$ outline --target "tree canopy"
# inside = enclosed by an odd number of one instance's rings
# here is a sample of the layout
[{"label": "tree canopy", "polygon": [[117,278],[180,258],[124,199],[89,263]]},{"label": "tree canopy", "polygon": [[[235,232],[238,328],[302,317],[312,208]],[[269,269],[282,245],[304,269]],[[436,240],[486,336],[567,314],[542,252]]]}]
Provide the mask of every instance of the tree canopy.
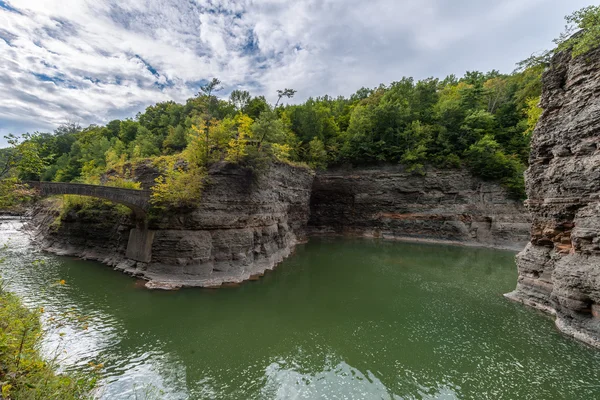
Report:
[{"label": "tree canopy", "polygon": [[[501,181],[518,196],[523,194],[522,174],[528,159],[530,133],[539,115],[540,78],[543,68],[532,67],[512,74],[470,71],[461,78],[450,76],[442,80],[431,78],[418,81],[407,78],[371,89],[362,88],[348,98],[327,96],[311,98],[300,104],[271,105],[261,96],[254,97],[247,91],[233,91],[227,100],[217,98],[214,93],[220,89],[220,80],[213,79],[195,96],[182,105],[171,101],[154,104],[131,119],[109,121],[105,126],[62,126],[53,133],[34,133],[20,141],[13,137],[12,148],[2,153],[21,178],[55,181],[98,181],[101,175],[124,164],[147,160],[179,170],[166,177],[164,182],[183,179],[187,167],[197,178],[209,164],[221,161],[256,166],[270,159],[307,164],[314,168],[348,165],[360,166],[381,163],[397,163],[416,173],[424,173],[428,165],[445,168],[465,166],[483,178]],[[293,96],[297,91],[287,88],[278,92],[279,98]]]}]

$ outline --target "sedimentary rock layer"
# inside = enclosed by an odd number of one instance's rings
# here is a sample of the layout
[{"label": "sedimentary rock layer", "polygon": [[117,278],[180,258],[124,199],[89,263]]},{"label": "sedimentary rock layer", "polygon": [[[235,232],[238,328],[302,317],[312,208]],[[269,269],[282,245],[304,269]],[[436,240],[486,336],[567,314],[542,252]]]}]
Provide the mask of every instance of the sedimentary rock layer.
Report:
[{"label": "sedimentary rock layer", "polygon": [[533,135],[529,169],[526,174],[528,204],[533,216],[531,239],[525,250],[518,255],[519,278],[517,288],[508,297],[557,315],[557,325],[562,331],[595,346],[600,346],[600,49],[573,59],[568,51],[557,54],[543,77],[543,91],[541,105],[544,111]]},{"label": "sedimentary rock layer", "polygon": [[37,228],[39,238],[44,249],[60,254],[66,254],[99,260],[116,268],[151,281],[151,286],[168,288],[184,286],[217,286],[223,283],[241,282],[272,268],[292,251],[297,241],[303,239],[309,214],[309,202],[313,173],[305,168],[297,168],[282,164],[275,164],[257,177],[251,171],[229,164],[217,164],[210,171],[200,204],[196,209],[167,216],[151,223],[149,228],[154,231],[151,263],[142,263],[124,258],[131,222],[126,218],[121,218],[106,210],[99,210],[94,214],[73,213],[64,217],[59,225],[51,226],[57,215],[42,207],[34,215],[32,225]]},{"label": "sedimentary rock layer", "polygon": [[316,174],[311,201],[311,216],[309,224],[312,233],[323,234],[347,234],[373,237],[447,241],[486,246],[521,250],[528,241],[530,221],[528,213],[520,201],[510,199],[505,190],[497,183],[483,181],[474,177],[467,170],[430,170],[423,176],[404,171],[401,166],[387,166],[374,168],[334,170]]},{"label": "sedimentary rock layer", "polygon": [[[72,211],[55,224],[58,212],[39,206],[32,222],[43,248],[52,252],[99,260],[116,268],[148,280],[150,287],[213,286],[250,279],[273,267],[291,253],[296,243],[308,234],[347,234],[396,239],[412,239],[456,242],[502,248],[522,248],[528,240],[529,217],[521,202],[509,199],[504,189],[497,184],[481,181],[463,170],[444,171],[432,169],[422,176],[407,172],[398,166],[382,166],[377,168],[321,172],[315,176],[310,170],[275,163],[268,171],[255,175],[248,170],[233,165],[219,164],[211,168],[200,204],[194,210],[167,215],[150,223],[153,239],[149,263],[137,262],[126,258],[126,248],[134,222],[117,214],[109,207],[80,212]],[[147,166],[140,169],[147,188],[157,173]],[[144,241],[150,237],[140,234],[136,237]]]}]

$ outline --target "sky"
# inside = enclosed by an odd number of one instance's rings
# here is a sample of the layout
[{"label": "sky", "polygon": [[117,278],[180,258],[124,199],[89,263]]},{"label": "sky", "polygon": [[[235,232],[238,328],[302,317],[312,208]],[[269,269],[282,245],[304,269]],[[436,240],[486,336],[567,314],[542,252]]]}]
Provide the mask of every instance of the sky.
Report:
[{"label": "sky", "polygon": [[223,90],[217,94],[224,98],[234,89],[248,90],[254,95],[264,95],[274,103],[277,89],[290,88],[297,90],[293,103],[321,95],[350,95],[360,88],[388,84],[405,76],[421,79],[455,74],[460,76],[469,70],[512,72],[517,62],[536,52],[552,47],[552,40],[565,28],[564,16],[579,8],[599,2],[588,0],[0,0],[0,136],[37,131],[50,131],[62,123],[103,124],[113,119],[132,117],[149,105],[168,100],[183,102],[197,93],[200,86],[215,76],[223,82]]}]

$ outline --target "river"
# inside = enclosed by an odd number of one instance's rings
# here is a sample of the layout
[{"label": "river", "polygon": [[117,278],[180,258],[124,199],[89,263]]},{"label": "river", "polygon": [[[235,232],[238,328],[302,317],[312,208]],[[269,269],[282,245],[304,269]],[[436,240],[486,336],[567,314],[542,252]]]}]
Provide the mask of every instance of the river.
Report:
[{"label": "river", "polygon": [[[7,288],[19,294],[29,307],[42,307],[49,332],[42,348],[47,357],[58,358],[64,370],[90,369],[89,363],[102,364],[101,399],[480,399],[600,399],[600,352],[561,335],[554,327],[552,320],[536,311],[503,299],[502,294],[514,289],[517,276],[513,252],[465,247],[352,239],[313,239],[261,280],[219,290],[187,289],[174,292],[148,291],[135,280],[98,263],[45,254],[35,250],[17,219],[4,219],[0,226],[0,244],[5,245],[0,273]],[[49,323],[52,317],[63,321],[63,326]]]}]

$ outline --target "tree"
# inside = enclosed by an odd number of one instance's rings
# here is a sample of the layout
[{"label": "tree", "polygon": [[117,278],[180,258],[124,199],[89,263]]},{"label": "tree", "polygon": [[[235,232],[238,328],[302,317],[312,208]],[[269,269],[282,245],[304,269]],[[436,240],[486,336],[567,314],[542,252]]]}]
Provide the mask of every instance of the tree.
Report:
[{"label": "tree", "polygon": [[527,128],[524,133],[524,135],[529,136],[532,134],[541,116],[543,111],[539,105],[541,99],[538,97],[536,98],[531,98],[527,101],[528,107],[526,111],[527,119]]},{"label": "tree", "polygon": [[506,79],[502,77],[497,77],[489,79],[483,83],[484,95],[487,99],[487,112],[493,114],[504,102],[508,100],[508,94],[507,89],[508,83]]},{"label": "tree", "polygon": [[237,111],[243,111],[249,105],[251,98],[249,91],[235,90],[230,93],[230,101],[235,107]]},{"label": "tree", "polygon": [[251,117],[254,120],[258,119],[258,118],[262,113],[270,110],[270,106],[266,100],[264,96],[258,96],[252,98],[249,102],[244,111],[244,113]]},{"label": "tree", "polygon": [[308,157],[309,161],[309,165],[314,168],[325,169],[327,166],[327,152],[324,144],[321,140],[315,137],[309,143]]},{"label": "tree", "polygon": [[516,160],[503,153],[499,144],[494,140],[492,135],[485,135],[476,143],[471,145],[467,153],[467,158],[470,169],[474,174],[483,178],[492,180],[512,176],[518,170]]},{"label": "tree", "polygon": [[127,144],[131,142],[136,138],[140,124],[137,122],[130,119],[120,121],[120,125],[119,136],[120,140]]},{"label": "tree", "polygon": [[37,179],[47,166],[47,160],[41,157],[42,148],[34,139],[40,134],[36,133],[32,134],[26,133],[20,137],[10,134],[4,137],[10,146],[9,151],[6,151],[3,163],[0,169],[0,178],[8,177],[11,173],[15,172],[22,176],[32,179]]},{"label": "tree", "polygon": [[168,128],[168,134],[163,143],[163,147],[167,152],[178,152],[182,151],[185,147],[187,143],[186,138],[185,128],[181,125],[177,125],[176,127],[170,126]]},{"label": "tree", "polygon": [[[568,24],[565,30],[555,42],[558,46],[556,50],[561,51],[567,49],[571,49],[574,58],[600,46],[600,5],[585,7],[573,13],[565,18]],[[572,34],[578,30],[581,30],[575,34]]]},{"label": "tree", "polygon": [[213,79],[204,85],[203,84],[200,88],[201,94],[199,91],[198,95],[204,94],[205,95],[210,98],[211,97],[213,92],[214,92],[222,90],[221,83],[220,79],[214,78]]},{"label": "tree", "polygon": [[573,58],[584,54],[600,46],[600,6],[587,6],[565,17],[567,24],[564,31],[554,42],[557,46],[555,49],[547,50],[533,54],[526,59],[518,63],[515,72],[521,72],[531,68],[535,68],[540,67],[544,68],[550,65],[552,57],[558,52],[566,50],[570,50]]},{"label": "tree", "polygon": [[281,141],[286,135],[285,127],[282,122],[273,111],[267,111],[262,113],[252,126],[252,129],[255,140],[257,140],[257,150],[261,151],[265,143],[269,143]]},{"label": "tree", "polygon": [[283,97],[291,98],[295,95],[297,91],[293,89],[286,88],[283,90],[277,90],[278,98],[278,99],[275,105],[275,109],[277,107],[280,101]]},{"label": "tree", "polygon": [[253,132],[251,128],[253,121],[249,116],[242,114],[238,114],[235,119],[235,123],[237,126],[237,135],[229,141],[228,145],[227,154],[225,160],[229,162],[238,163],[248,154],[246,150],[249,141],[253,136]]},{"label": "tree", "polygon": [[144,158],[154,156],[156,156],[160,154],[161,137],[153,135],[146,127],[141,127],[138,129],[138,133],[134,141],[129,144],[129,151],[130,157],[134,159],[139,158]]}]

